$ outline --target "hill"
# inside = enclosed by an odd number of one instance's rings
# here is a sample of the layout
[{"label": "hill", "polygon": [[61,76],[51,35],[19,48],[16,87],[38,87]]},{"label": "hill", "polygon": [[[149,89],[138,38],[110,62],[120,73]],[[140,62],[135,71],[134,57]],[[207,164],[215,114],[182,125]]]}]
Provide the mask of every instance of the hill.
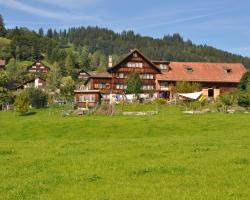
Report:
[{"label": "hill", "polygon": [[193,44],[191,40],[185,41],[179,34],[167,35],[162,38],[157,39],[136,34],[132,31],[125,31],[118,33],[108,29],[96,27],[78,27],[67,30],[59,30],[48,29],[46,34],[42,28],[37,32],[24,28],[17,28],[7,30],[6,38],[1,38],[2,44],[6,45],[10,43],[9,48],[3,48],[0,52],[0,58],[5,58],[8,62],[12,57],[19,61],[33,61],[38,59],[43,60],[49,63],[53,63],[57,62],[61,69],[62,76],[72,76],[76,78],[79,70],[83,69],[88,71],[93,70],[106,71],[108,56],[113,54],[114,64],[125,54],[131,49],[138,48],[148,57],[153,60],[183,61],[202,62],[220,62],[241,63],[250,68],[250,58],[237,55],[205,45],[199,45]]},{"label": "hill", "polygon": [[[0,193],[1,199],[9,200],[24,199],[116,199],[122,200],[129,199],[133,200],[154,199],[162,200],[171,199],[199,200],[204,199],[250,199],[249,183],[250,149],[250,132],[249,116],[245,114],[239,114],[231,115],[216,113],[194,116],[184,115],[175,107],[163,105],[160,109],[159,115],[148,117],[139,117],[117,116],[110,117],[102,116],[70,117],[61,117],[62,110],[35,110],[29,115],[21,117],[11,112],[0,112],[0,123],[1,127],[0,136],[1,141],[0,146]],[[149,111],[156,108],[149,105]]]}]

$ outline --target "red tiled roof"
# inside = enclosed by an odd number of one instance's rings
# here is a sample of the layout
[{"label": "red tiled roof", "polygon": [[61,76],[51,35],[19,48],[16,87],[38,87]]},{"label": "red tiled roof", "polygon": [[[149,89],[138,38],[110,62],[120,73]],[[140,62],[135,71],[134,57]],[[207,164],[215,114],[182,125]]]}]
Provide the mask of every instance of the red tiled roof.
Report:
[{"label": "red tiled roof", "polygon": [[0,60],[0,66],[5,66],[6,65],[6,61],[4,60]]},{"label": "red tiled roof", "polygon": [[[184,81],[205,82],[229,82],[236,83],[240,82],[241,79],[244,73],[247,71],[243,65],[239,63],[216,63],[194,62],[170,62],[169,66],[171,70],[167,71],[162,71],[162,74],[158,74],[157,77],[158,80],[175,81]],[[225,71],[229,70],[229,72],[228,73]]]}]

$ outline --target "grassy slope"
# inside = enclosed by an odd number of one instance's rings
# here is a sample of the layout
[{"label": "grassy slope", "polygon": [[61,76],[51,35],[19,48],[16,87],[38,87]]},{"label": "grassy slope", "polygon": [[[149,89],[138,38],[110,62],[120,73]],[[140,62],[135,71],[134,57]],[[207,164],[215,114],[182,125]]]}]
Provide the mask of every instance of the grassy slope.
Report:
[{"label": "grassy slope", "polygon": [[16,116],[12,113],[0,113],[0,199],[136,199],[209,199],[250,199],[250,156],[250,116],[245,114],[226,115],[222,114],[212,114],[191,116],[180,114],[179,108],[171,107],[161,109],[159,116],[147,117],[127,117],[123,116],[107,117],[98,116],[63,118],[55,113],[50,116],[48,111],[40,111],[35,115],[23,117]]}]

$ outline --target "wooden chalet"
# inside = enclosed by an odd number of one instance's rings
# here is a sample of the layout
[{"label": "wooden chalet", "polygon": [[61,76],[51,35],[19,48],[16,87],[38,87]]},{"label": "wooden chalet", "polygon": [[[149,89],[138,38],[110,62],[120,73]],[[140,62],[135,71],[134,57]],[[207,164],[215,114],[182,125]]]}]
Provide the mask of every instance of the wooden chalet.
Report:
[{"label": "wooden chalet", "polygon": [[15,89],[24,89],[33,87],[36,88],[44,89],[46,86],[46,80],[42,79],[44,78],[42,78],[38,77],[34,78],[28,81],[26,81]]},{"label": "wooden chalet", "polygon": [[4,70],[6,65],[6,61],[4,60],[0,60],[0,70]]},{"label": "wooden chalet", "polygon": [[89,95],[90,91],[99,91],[103,99],[108,99],[111,94],[122,95],[127,87],[126,80],[131,73],[138,73],[142,81],[142,92],[143,94],[155,91],[157,96],[160,98],[171,98],[173,95],[173,87],[178,81],[198,82],[201,86],[200,90],[203,91],[204,96],[216,98],[221,94],[236,89],[243,75],[246,71],[245,67],[239,63],[215,63],[193,62],[180,62],[158,61],[152,61],[145,56],[142,52],[137,49],[134,49],[129,52],[120,62],[115,65],[112,65],[112,61],[109,57],[109,66],[107,72],[100,73],[94,72],[87,72],[83,74],[86,78],[85,86],[81,88],[81,92],[75,92],[75,96],[79,99],[79,95],[84,92]]},{"label": "wooden chalet", "polygon": [[101,94],[99,90],[76,90],[74,91],[75,95],[75,104],[76,104],[78,108],[85,108],[94,107],[101,103]]},{"label": "wooden chalet", "polygon": [[51,68],[47,66],[40,61],[37,61],[35,62],[31,65],[27,67],[27,71],[30,73],[42,73],[46,74],[49,73],[50,69]]}]

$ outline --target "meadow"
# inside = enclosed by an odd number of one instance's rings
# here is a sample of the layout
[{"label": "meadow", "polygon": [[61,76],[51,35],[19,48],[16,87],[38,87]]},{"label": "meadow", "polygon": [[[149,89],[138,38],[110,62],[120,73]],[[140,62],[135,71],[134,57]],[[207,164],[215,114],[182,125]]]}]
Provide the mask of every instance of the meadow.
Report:
[{"label": "meadow", "polygon": [[130,116],[98,116],[62,117],[60,111],[40,110],[35,110],[27,116],[19,116],[13,112],[0,112],[0,199],[6,200],[15,199],[53,199],[122,200],[130,200],[153,199],[162,200],[171,199],[182,200],[250,199],[250,114],[232,114],[214,113],[198,115],[188,115],[182,114],[180,108],[173,106],[161,106],[159,115],[142,117]]}]

